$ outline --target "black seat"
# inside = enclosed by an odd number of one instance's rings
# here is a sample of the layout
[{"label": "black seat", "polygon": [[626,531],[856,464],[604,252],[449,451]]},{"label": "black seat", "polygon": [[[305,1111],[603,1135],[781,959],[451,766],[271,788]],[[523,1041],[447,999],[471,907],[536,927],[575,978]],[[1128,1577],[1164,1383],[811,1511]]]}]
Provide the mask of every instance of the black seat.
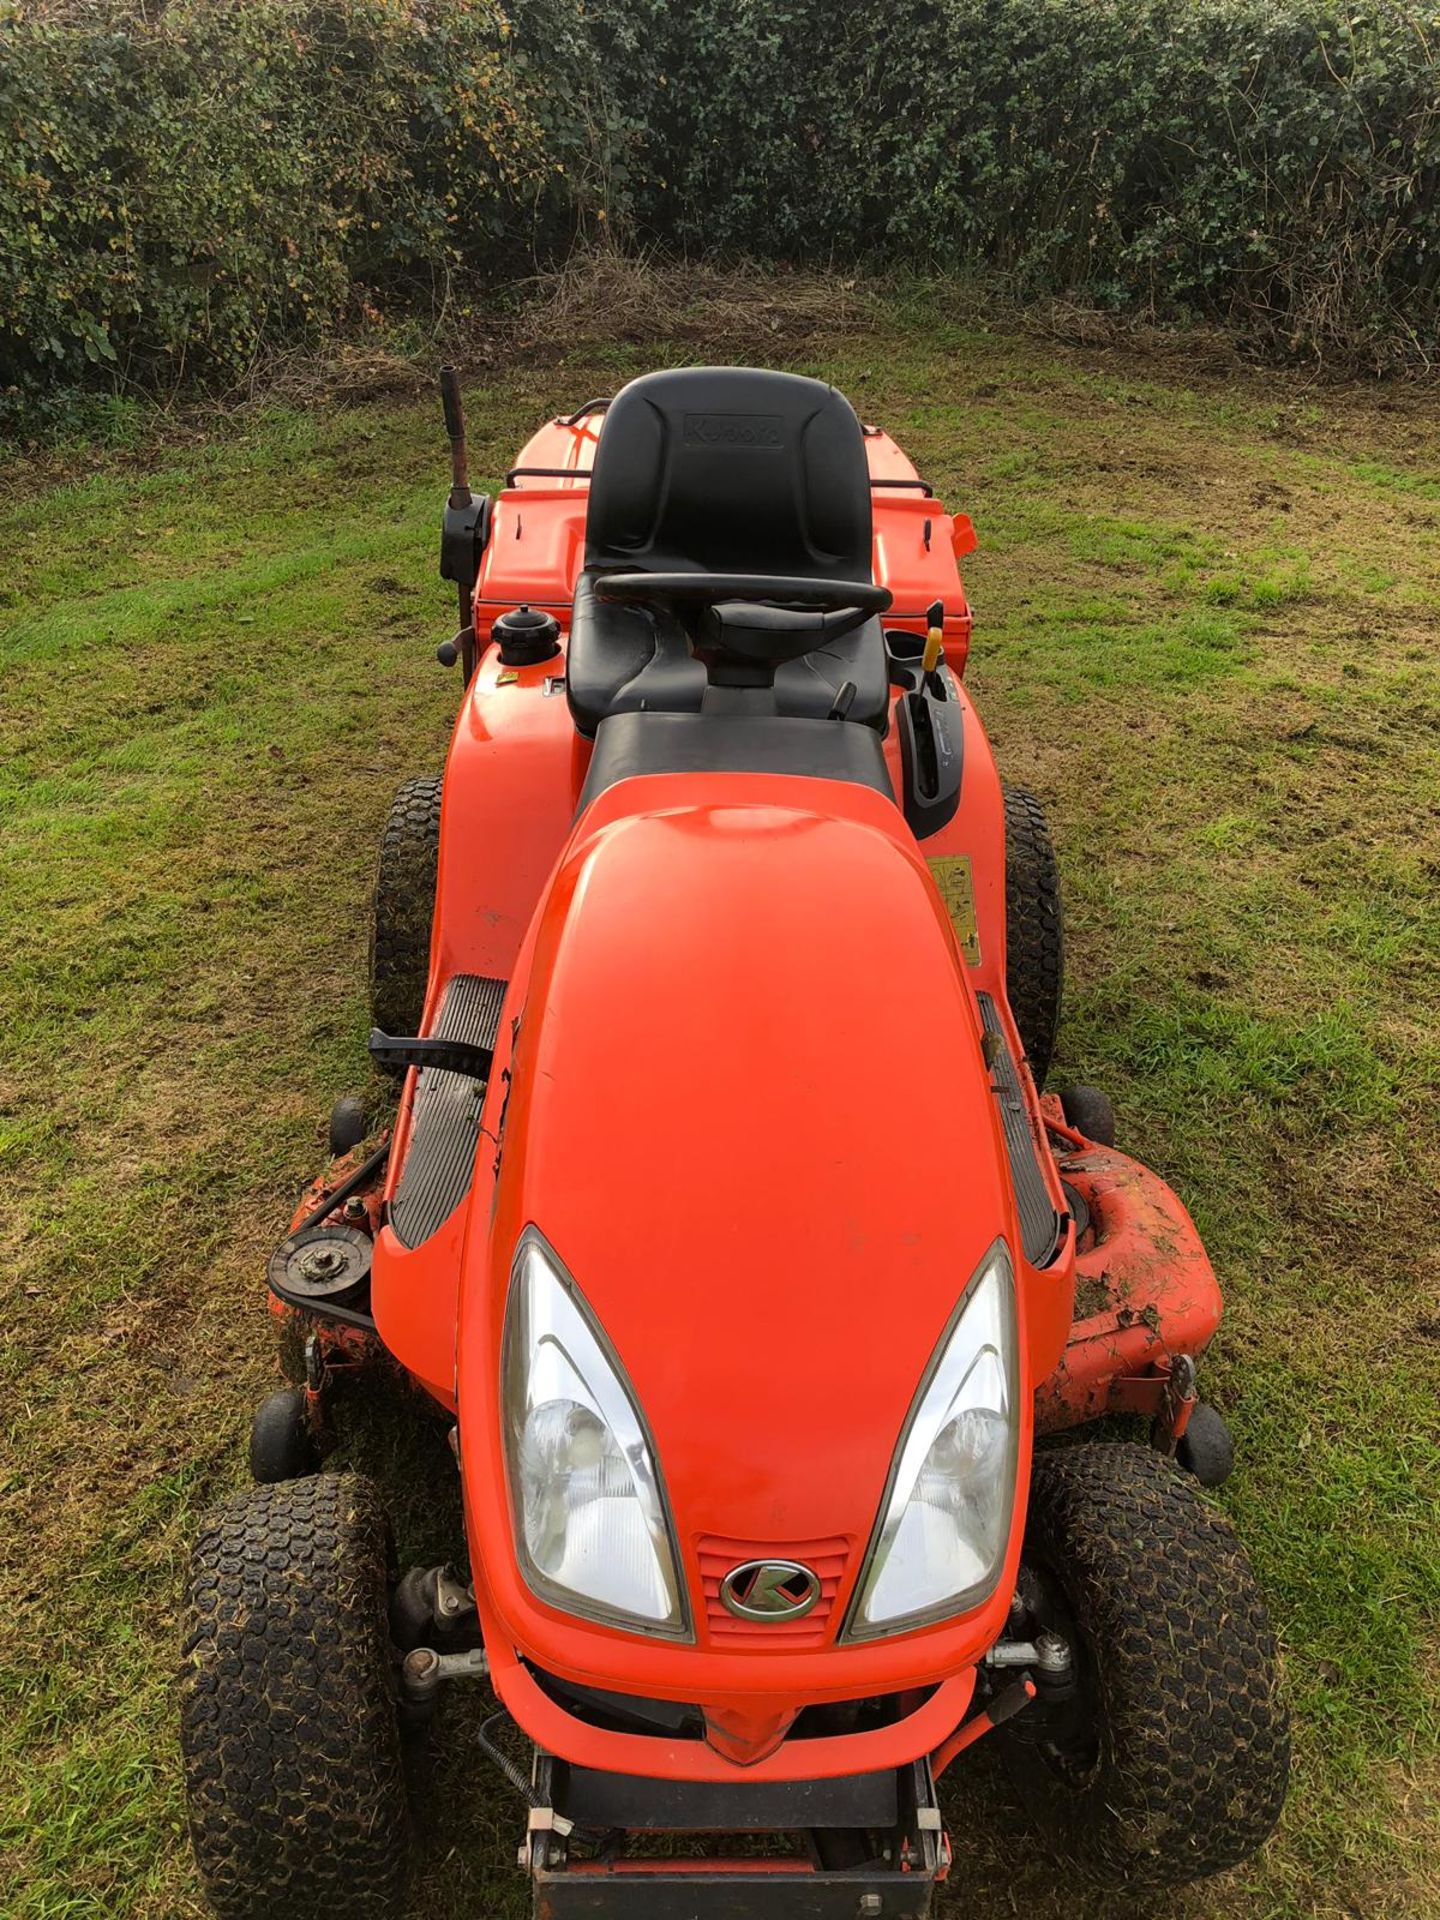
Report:
[{"label": "black seat", "polygon": [[[598,600],[592,583],[600,571],[745,572],[871,582],[872,526],[868,469],[859,422],[845,397],[823,383],[787,374],[736,368],[701,368],[652,373],[627,385],[611,404],[596,451],[587,512],[585,568],[577,584],[567,661],[567,693],[576,726],[589,737],[609,715],[635,711],[699,712],[708,680],[673,613]],[[775,671],[775,711],[781,715],[823,719],[846,681],[855,687],[848,720],[884,731],[888,713],[887,665],[880,621],[873,619]]]},{"label": "black seat", "polygon": [[610,716],[600,726],[578,810],[582,812],[600,793],[623,779],[650,774],[705,772],[773,773],[836,780],[863,785],[892,800],[894,796],[881,739],[873,729],[846,721],[804,720],[789,717],[631,711]]}]

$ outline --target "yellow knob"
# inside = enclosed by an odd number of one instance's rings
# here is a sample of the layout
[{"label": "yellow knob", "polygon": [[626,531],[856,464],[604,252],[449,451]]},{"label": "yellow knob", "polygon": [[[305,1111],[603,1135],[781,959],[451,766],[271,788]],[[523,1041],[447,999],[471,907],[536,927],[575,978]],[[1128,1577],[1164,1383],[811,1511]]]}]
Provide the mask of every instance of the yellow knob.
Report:
[{"label": "yellow knob", "polygon": [[928,631],[922,659],[922,673],[927,676],[934,672],[939,663],[943,649],[943,631],[938,627],[931,627]]}]

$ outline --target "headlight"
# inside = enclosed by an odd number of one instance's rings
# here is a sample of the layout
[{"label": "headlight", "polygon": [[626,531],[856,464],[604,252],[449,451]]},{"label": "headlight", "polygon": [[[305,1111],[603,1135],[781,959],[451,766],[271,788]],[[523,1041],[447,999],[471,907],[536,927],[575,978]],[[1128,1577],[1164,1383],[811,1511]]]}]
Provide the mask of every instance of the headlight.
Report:
[{"label": "headlight", "polygon": [[678,1560],[652,1445],[617,1358],[574,1283],[535,1227],[521,1236],[512,1268],[502,1356],[502,1415],[518,1554],[524,1577],[538,1596],[567,1611],[605,1622],[678,1638],[690,1638],[688,1612],[677,1574]]},{"label": "headlight", "polygon": [[1012,1267],[1004,1241],[996,1241],[972,1279],[930,1365],[902,1435],[882,1510],[843,1636],[849,1640],[874,1638],[926,1624],[978,1605],[993,1589],[1004,1561],[1014,1503],[1018,1436],[1014,1411],[1018,1387]]}]

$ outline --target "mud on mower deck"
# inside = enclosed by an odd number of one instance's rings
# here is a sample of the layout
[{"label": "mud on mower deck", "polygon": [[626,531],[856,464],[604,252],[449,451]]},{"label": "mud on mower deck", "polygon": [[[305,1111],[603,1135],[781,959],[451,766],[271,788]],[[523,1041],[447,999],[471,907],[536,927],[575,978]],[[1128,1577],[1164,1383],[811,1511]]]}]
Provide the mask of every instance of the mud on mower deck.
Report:
[{"label": "mud on mower deck", "polygon": [[[972,621],[955,562],[975,545],[892,441],[817,382],[729,368],[653,375],[539,429],[494,503],[470,494],[456,385],[445,386],[454,461],[441,568],[458,592],[462,629],[438,654],[465,682],[444,774],[407,782],[386,825],[373,910],[371,1058],[400,1088],[398,1112],[379,1128],[353,1099],[331,1114],[331,1166],[308,1188],[266,1275],[291,1380],[254,1417],[250,1488],[208,1517],[192,1556],[182,1714],[190,1829],[210,1897],[225,1920],[397,1913],[410,1849],[403,1747],[423,1741],[445,1691],[489,1682],[498,1701],[475,1746],[528,1810],[520,1854],[539,1916],[674,1920],[921,1920],[950,1864],[935,1783],[979,1738],[994,1738],[1047,1839],[1073,1869],[1108,1887],[1168,1887],[1229,1867],[1263,1843],[1283,1803],[1289,1748],[1272,1635],[1248,1565],[1225,1520],[1194,1491],[1230,1472],[1230,1437],[1196,1380],[1222,1311],[1216,1278],[1185,1208],[1160,1177],[1116,1148],[1113,1111],[1095,1088],[1043,1093],[1059,1017],[1063,947],[1057,867],[1038,801],[1003,784],[963,678]],[[469,1566],[395,1569],[380,1492],[364,1477],[323,1472],[336,1379],[394,1370],[448,1414]],[[1134,1442],[1043,1444],[1105,1414],[1131,1418]]]}]

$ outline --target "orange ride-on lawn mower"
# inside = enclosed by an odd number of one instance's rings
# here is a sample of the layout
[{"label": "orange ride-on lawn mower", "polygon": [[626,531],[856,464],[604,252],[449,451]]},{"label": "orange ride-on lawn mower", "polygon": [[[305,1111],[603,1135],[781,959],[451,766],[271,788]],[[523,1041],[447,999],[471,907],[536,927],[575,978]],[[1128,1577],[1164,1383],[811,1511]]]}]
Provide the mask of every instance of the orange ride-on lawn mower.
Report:
[{"label": "orange ride-on lawn mower", "polygon": [[[408,1871],[407,1754],[447,1689],[493,1687],[475,1756],[529,1804],[516,1824],[536,1915],[676,1919],[925,1916],[950,1863],[936,1782],[978,1740],[1000,1745],[1049,1845],[1099,1882],[1156,1888],[1228,1868],[1266,1839],[1285,1795],[1289,1748],[1271,1631],[1242,1549],[1198,1488],[1230,1467],[1224,1423],[1196,1395],[1196,1366],[1222,1310],[1213,1273],[1185,1209],[1159,1178],[1115,1148],[1111,1107],[1095,1089],[1042,1095],[1060,1008],[1062,935],[1055,862],[1037,802],[1002,782],[963,678],[971,622],[955,562],[975,544],[890,439],[817,381],[724,367],[656,373],[539,430],[493,502],[470,495],[455,377],[445,377],[454,469],[441,568],[460,588],[464,690],[443,776],[409,782],[386,827],[374,909],[372,1056],[403,1080],[395,1125],[366,1158],[353,1104],[332,1115],[333,1161],[269,1265],[271,1302],[305,1373],[255,1416],[251,1487],[208,1518],[192,1558],[182,1728],[194,1849],[219,1913],[272,1920],[397,1911]],[[449,1414],[469,1563],[396,1571],[377,1487],[321,1468],[328,1385],[370,1361],[396,1367]],[[1129,1416],[1140,1438],[1050,1441],[1102,1415]]]}]

